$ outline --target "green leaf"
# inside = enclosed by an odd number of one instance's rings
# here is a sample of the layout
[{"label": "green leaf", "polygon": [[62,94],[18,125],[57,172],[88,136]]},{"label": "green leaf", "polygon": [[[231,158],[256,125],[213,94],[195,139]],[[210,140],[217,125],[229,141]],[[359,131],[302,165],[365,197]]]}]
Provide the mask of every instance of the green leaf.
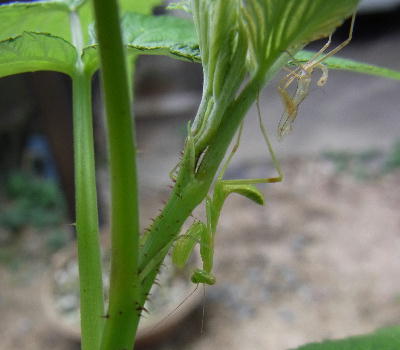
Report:
[{"label": "green leaf", "polygon": [[198,60],[200,59],[199,54],[196,34],[192,22],[188,20],[170,16],[146,16],[133,13],[127,13],[122,20],[122,24],[124,35],[124,39],[127,44],[128,50],[135,53],[165,55],[180,59],[193,60],[193,57]]},{"label": "green leaf", "polygon": [[[179,59],[193,61],[199,61],[200,59],[196,36],[193,23],[188,20],[170,16],[151,16],[132,13],[126,13],[122,19],[122,25],[124,37],[128,50],[129,55],[147,54],[148,55],[164,55]],[[94,44],[84,49],[83,60],[88,70],[94,72],[99,66],[98,60],[96,38],[92,36],[91,40]]]},{"label": "green leaf", "polygon": [[352,14],[355,10],[359,0],[337,0],[333,1],[321,0],[255,0],[246,2],[242,7],[243,17],[243,28],[247,33],[250,45],[250,65],[254,67],[266,65],[267,67],[286,52],[293,54],[309,42],[328,35],[343,22],[345,18]]},{"label": "green leaf", "polygon": [[[391,79],[400,80],[400,71],[397,71],[385,68],[382,68],[374,65],[363,63],[348,59],[335,57],[330,57],[323,61],[326,66],[331,69],[352,71],[354,72],[367,74]],[[306,62],[314,56],[316,52],[306,51],[299,51],[295,56],[296,61],[302,63]]]},{"label": "green leaf", "polygon": [[188,13],[192,13],[191,8],[190,0],[181,0],[181,1],[169,3],[168,7],[167,5],[167,10],[181,10]]},{"label": "green leaf", "polygon": [[143,14],[151,14],[154,7],[159,5],[163,3],[165,1],[163,0],[134,0],[136,1],[130,0],[120,0],[120,5],[122,12],[133,12]]},{"label": "green leaf", "polygon": [[88,0],[59,0],[67,4],[69,8],[75,10],[86,4],[90,4],[90,1]]},{"label": "green leaf", "polygon": [[330,340],[319,343],[313,343],[299,347],[297,350],[396,350],[400,349],[400,326],[381,329],[373,333],[365,335],[351,337],[339,340]]},{"label": "green leaf", "polygon": [[0,77],[27,72],[43,70],[49,70],[61,72],[72,75],[74,71],[74,65],[77,53],[74,47],[68,42],[60,38],[44,33],[30,33],[26,32],[21,35],[14,38],[8,39],[0,42]]},{"label": "green leaf", "polygon": [[0,5],[0,40],[8,39],[12,37],[16,37],[26,32],[33,32],[48,33],[53,36],[57,36],[71,42],[71,36],[69,26],[69,14],[70,10],[66,2],[54,0],[47,1],[23,2],[17,2]]},{"label": "green leaf", "polygon": [[[43,1],[23,2],[14,2],[0,5],[0,40],[6,39],[20,35],[24,32],[33,32],[48,33],[53,36],[57,36],[71,42],[71,37],[69,17],[71,11],[77,9],[80,17],[84,40],[88,44],[89,37],[88,30],[89,26],[94,20],[90,1],[86,0],[41,0]],[[145,14],[151,13],[153,7],[163,2],[162,0],[121,0],[119,3],[122,12],[130,11]]]},{"label": "green leaf", "polygon": [[[131,12],[143,14],[151,14],[154,7],[164,2],[163,0],[120,0],[119,3],[120,11],[123,15],[127,12]],[[90,26],[94,21],[94,17],[92,11],[92,7],[90,1],[86,0],[84,4],[78,10],[79,15],[81,20],[81,23],[83,30],[84,43],[89,43],[89,30]],[[75,1],[71,0],[70,1]]]},{"label": "green leaf", "polygon": [[[192,21],[169,16],[148,16],[131,13],[127,13],[123,18],[122,22],[124,34],[128,49],[128,53],[132,55],[141,54],[166,55],[178,59],[200,62],[201,60],[197,42],[197,38]],[[396,71],[342,58],[330,57],[325,62],[329,68],[345,70],[374,75],[394,79],[400,79],[400,73]],[[86,47],[84,51],[84,60],[89,70],[94,72],[98,67],[97,48],[96,39],[92,36],[90,40],[94,43]],[[301,51],[294,56],[300,62],[305,62],[312,57],[314,53],[309,51]]]}]

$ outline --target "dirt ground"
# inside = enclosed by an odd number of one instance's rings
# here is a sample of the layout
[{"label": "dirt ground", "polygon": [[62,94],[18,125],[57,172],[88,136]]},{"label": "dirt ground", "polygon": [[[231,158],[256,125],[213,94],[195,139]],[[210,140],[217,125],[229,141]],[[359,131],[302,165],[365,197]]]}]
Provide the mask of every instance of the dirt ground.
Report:
[{"label": "dirt ground", "polygon": [[[400,287],[397,276],[400,272],[400,220],[398,214],[400,203],[400,172],[392,173],[375,180],[361,181],[348,174],[337,176],[333,163],[325,161],[292,159],[284,164],[286,178],[284,184],[271,184],[265,188],[266,206],[258,206],[241,197],[233,196],[228,200],[221,217],[217,239],[215,262],[216,285],[206,289],[204,329],[201,335],[202,311],[201,305],[161,346],[151,348],[160,350],[185,349],[193,350],[220,349],[284,350],[308,342],[366,332],[384,326],[398,324],[400,319]],[[1,287],[0,292],[0,349],[61,350],[79,350],[78,344],[65,339],[53,330],[43,311],[41,300],[42,277],[50,258],[40,253],[41,244],[35,240],[34,232],[20,238],[20,251],[15,264],[3,264],[0,268]],[[167,193],[154,193],[148,197],[147,209],[150,213]],[[252,176],[266,169],[249,167],[244,176]]]}]

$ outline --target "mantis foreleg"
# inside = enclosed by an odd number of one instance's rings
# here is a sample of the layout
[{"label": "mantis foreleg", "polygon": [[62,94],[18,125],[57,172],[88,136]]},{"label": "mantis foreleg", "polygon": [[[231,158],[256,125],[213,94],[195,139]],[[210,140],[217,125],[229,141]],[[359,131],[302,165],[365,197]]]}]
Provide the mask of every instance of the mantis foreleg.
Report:
[{"label": "mantis foreleg", "polygon": [[172,256],[173,263],[179,267],[184,267],[189,259],[196,244],[200,244],[200,253],[203,264],[203,269],[196,269],[193,273],[191,278],[194,284],[203,283],[211,285],[215,283],[215,278],[212,273],[213,259],[214,234],[211,228],[211,201],[208,197],[206,204],[207,210],[207,225],[197,220],[188,230],[187,233],[179,237],[175,245]]}]

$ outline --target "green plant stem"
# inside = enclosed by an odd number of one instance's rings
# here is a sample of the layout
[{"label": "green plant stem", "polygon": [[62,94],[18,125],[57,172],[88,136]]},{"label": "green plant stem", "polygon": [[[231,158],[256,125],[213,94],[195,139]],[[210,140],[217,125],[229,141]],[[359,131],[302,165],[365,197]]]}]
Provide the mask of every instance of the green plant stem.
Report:
[{"label": "green plant stem", "polygon": [[91,77],[77,71],[73,79],[73,104],[74,138],[76,207],[76,222],[79,268],[80,290],[82,349],[87,350],[99,349],[103,323],[102,316],[104,312],[103,297],[101,259],[99,239],[98,216],[95,171],[91,99]]},{"label": "green plant stem", "polygon": [[88,350],[99,349],[103,327],[104,302],[103,295],[101,252],[99,238],[98,216],[94,148],[92,118],[91,83],[91,75],[84,72],[80,54],[83,45],[81,23],[75,10],[70,12],[70,24],[73,42],[78,52],[78,56],[75,67],[75,72],[72,78],[73,98],[74,143],[76,207],[76,222],[78,253],[80,288],[81,336],[82,350]]},{"label": "green plant stem", "polygon": [[111,209],[111,237],[112,247],[109,304],[101,346],[101,350],[113,350],[132,349],[140,313],[139,303],[140,288],[137,265],[139,238],[139,223],[138,194],[136,164],[136,150],[134,126],[132,121],[131,102],[125,54],[122,40],[117,3],[115,0],[94,0],[94,7],[97,35],[99,45],[103,88],[107,119],[107,127],[112,198]]}]

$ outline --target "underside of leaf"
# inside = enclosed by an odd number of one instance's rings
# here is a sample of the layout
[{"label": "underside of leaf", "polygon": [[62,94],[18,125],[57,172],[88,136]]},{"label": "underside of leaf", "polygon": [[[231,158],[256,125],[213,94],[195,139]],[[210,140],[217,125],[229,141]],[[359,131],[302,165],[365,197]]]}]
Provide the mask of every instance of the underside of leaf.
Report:
[{"label": "underside of leaf", "polygon": [[286,52],[294,54],[306,44],[311,41],[327,36],[349,16],[354,12],[359,0],[337,0],[333,1],[321,0],[243,0],[243,25],[248,34],[251,52],[251,65],[255,67],[272,64],[280,55]]},{"label": "underside of leaf", "polygon": [[0,41],[21,35],[25,32],[34,32],[47,33],[64,39],[70,42],[71,36],[69,26],[69,8],[67,3],[59,0],[47,0],[49,1],[16,2],[0,5]]},{"label": "underside of leaf", "polygon": [[35,71],[46,70],[56,71],[71,75],[73,74],[77,54],[75,48],[68,42],[60,38],[44,33],[30,33],[26,32],[21,35],[14,38],[8,39],[0,42],[0,77],[16,74]]},{"label": "underside of leaf", "polygon": [[[134,13],[126,13],[122,19],[122,26],[125,43],[126,43],[129,55],[136,55],[140,54],[149,55],[164,55],[183,60],[194,61],[200,61],[199,51],[195,31],[192,22],[188,20],[170,16],[151,16]],[[91,40],[92,44],[84,49],[83,60],[90,71],[94,71],[98,68],[97,45],[97,39],[92,35]]]}]

